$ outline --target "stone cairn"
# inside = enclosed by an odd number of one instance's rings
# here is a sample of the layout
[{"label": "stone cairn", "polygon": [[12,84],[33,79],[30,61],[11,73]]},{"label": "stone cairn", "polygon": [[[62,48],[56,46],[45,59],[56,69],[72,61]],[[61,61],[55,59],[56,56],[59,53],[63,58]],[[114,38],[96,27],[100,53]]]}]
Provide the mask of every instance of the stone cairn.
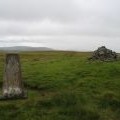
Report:
[{"label": "stone cairn", "polygon": [[96,51],[93,52],[92,57],[89,58],[89,60],[94,60],[107,61],[112,61],[117,60],[118,57],[116,52],[112,51],[113,50],[108,49],[104,46],[101,46],[103,47],[99,47]]}]

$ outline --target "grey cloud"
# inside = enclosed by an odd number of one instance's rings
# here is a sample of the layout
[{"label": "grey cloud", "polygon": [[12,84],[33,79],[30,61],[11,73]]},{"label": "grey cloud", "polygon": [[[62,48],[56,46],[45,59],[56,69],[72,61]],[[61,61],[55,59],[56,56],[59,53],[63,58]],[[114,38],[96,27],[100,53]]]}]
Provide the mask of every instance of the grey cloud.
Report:
[{"label": "grey cloud", "polygon": [[54,19],[52,20],[56,19],[60,20],[61,18],[64,22],[67,18],[67,20],[75,19],[77,16],[75,15],[79,12],[72,3],[74,2],[71,0],[22,0],[18,1],[14,0],[1,0],[0,3],[0,14],[1,19],[5,19],[20,20],[36,20],[34,21],[41,20],[47,18]]},{"label": "grey cloud", "polygon": [[110,47],[116,47],[117,51],[119,49],[118,45],[120,37],[120,1],[118,0],[0,0],[0,43],[3,45],[7,44],[8,45],[17,44],[18,46],[21,42],[22,45],[25,44],[31,45],[31,43],[42,43],[49,46],[54,47],[65,49],[69,48],[74,49],[91,49],[97,46],[104,44],[108,45]]}]

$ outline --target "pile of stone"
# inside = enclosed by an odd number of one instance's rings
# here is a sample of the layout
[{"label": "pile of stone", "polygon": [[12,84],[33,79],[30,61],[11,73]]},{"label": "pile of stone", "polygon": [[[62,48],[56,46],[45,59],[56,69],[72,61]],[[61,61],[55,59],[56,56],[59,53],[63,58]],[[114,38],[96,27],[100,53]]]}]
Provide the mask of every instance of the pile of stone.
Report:
[{"label": "pile of stone", "polygon": [[88,59],[90,60],[94,60],[107,61],[112,61],[117,60],[118,57],[116,52],[112,51],[113,50],[108,49],[104,46],[101,47],[99,47],[95,52],[94,50],[92,57]]}]

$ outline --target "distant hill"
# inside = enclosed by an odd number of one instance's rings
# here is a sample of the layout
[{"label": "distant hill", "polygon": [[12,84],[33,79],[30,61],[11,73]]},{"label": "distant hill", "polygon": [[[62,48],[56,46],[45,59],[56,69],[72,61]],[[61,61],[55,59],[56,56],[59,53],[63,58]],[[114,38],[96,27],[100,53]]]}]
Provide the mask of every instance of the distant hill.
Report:
[{"label": "distant hill", "polygon": [[0,51],[6,51],[4,52],[9,51],[7,52],[12,51],[53,51],[53,49],[46,47],[36,47],[22,46],[15,46],[13,47],[0,47]]}]

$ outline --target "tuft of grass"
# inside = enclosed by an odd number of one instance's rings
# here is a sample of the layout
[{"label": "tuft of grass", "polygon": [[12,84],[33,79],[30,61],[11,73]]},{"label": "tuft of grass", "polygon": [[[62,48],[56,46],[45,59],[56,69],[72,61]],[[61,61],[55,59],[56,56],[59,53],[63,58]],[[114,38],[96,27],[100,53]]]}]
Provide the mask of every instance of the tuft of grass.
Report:
[{"label": "tuft of grass", "polygon": [[114,92],[110,91],[108,91],[104,93],[101,98],[100,103],[101,107],[106,109],[109,108],[110,108],[115,110],[120,109],[120,100],[119,99]]}]

